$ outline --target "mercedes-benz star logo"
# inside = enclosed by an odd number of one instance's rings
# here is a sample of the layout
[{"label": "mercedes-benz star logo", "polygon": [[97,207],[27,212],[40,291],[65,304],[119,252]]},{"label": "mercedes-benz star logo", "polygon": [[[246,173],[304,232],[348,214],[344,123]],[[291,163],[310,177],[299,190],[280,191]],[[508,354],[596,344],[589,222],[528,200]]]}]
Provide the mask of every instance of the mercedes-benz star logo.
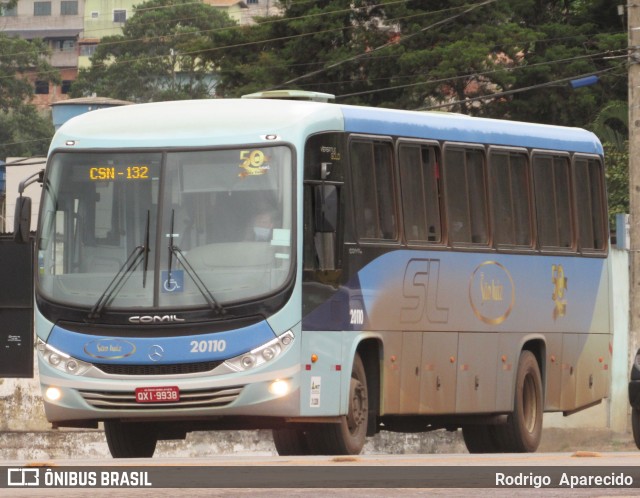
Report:
[{"label": "mercedes-benz star logo", "polygon": [[149,348],[149,352],[148,356],[150,360],[156,362],[163,358],[164,353],[164,349],[159,345],[154,345]]}]

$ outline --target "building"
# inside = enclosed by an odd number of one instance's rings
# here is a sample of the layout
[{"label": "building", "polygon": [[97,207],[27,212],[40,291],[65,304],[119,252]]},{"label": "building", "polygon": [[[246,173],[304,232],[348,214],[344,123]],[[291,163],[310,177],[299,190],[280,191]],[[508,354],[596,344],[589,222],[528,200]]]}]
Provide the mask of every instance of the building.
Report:
[{"label": "building", "polygon": [[54,102],[65,99],[72,82],[77,77],[78,41],[83,31],[84,18],[84,0],[20,0],[14,8],[2,8],[1,24],[2,30],[7,34],[30,40],[38,38],[43,39],[52,52],[50,63],[60,72],[62,83],[58,85],[51,85],[47,82],[34,80],[35,92],[35,105],[44,108]]},{"label": "building", "polygon": [[[62,83],[56,86],[45,81],[32,80],[36,91],[34,102],[40,109],[48,109],[49,105],[67,99],[71,85],[77,76],[79,68],[90,67],[90,58],[102,38],[120,34],[125,23],[135,12],[135,7],[141,4],[143,0],[19,0],[15,7],[9,8],[0,0],[0,30],[9,35],[29,40],[39,38],[44,40],[52,52],[50,63],[60,72]],[[279,10],[276,0],[200,0],[209,5],[225,11],[240,24],[251,24],[254,17],[279,14]]]}]

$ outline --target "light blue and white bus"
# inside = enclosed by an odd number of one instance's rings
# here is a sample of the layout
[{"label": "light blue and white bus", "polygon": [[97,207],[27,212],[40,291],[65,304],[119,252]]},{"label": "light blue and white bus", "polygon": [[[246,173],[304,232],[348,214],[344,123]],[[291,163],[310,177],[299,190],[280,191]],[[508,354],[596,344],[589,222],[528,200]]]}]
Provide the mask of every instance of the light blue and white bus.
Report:
[{"label": "light blue and white bus", "polygon": [[410,432],[461,429],[469,452],[535,452],[541,436],[543,412],[574,412],[599,402],[608,395],[611,345],[608,239],[602,147],[594,135],[584,130],[436,113],[366,108],[322,102],[285,100],[266,94],[248,98],[142,104],[90,112],[66,122],[54,136],[44,176],[36,241],[35,314],[39,371],[47,417],[54,427],[103,427],[113,457],[147,457],[153,455],[158,440],[184,438],[190,431],[271,428],[278,454],[358,454],[369,437],[382,430]]}]

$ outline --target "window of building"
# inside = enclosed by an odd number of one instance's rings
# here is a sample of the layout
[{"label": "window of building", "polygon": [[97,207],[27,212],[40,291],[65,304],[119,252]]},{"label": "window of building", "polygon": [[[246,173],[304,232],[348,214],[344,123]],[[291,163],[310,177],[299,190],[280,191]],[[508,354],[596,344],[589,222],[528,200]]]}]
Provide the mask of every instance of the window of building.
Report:
[{"label": "window of building", "polygon": [[548,249],[559,248],[567,249],[573,247],[573,230],[571,222],[571,197],[569,167],[569,160],[567,156],[560,156],[548,154],[535,154],[533,161],[534,188],[536,203],[536,212],[538,224],[539,247]]},{"label": "window of building", "polygon": [[34,4],[34,16],[50,16],[52,11],[51,10],[51,1],[35,1]]},{"label": "window of building", "polygon": [[2,16],[8,17],[12,17],[17,16],[17,5],[12,6],[14,7],[10,7],[5,3],[0,3],[0,12]]},{"label": "window of building", "polygon": [[493,150],[490,154],[490,175],[491,195],[493,210],[494,234],[496,245],[532,247],[532,224],[531,207],[529,188],[529,166],[527,153]]},{"label": "window of building", "polygon": [[259,0],[247,0],[246,4],[258,4],[259,2]]},{"label": "window of building", "polygon": [[440,242],[442,238],[439,199],[439,176],[438,153],[435,147],[414,143],[401,143],[399,147],[399,166],[403,208],[405,238],[409,242]]},{"label": "window of building", "polygon": [[116,23],[125,23],[127,18],[127,14],[126,10],[123,9],[113,10],[113,22]]},{"label": "window of building", "polygon": [[605,250],[605,214],[602,163],[597,159],[577,157],[574,162],[574,187],[577,210],[576,214],[578,221],[578,236],[580,248],[586,250]]},{"label": "window of building", "polygon": [[99,17],[99,12],[95,11],[92,11],[90,15],[91,19],[98,19]]},{"label": "window of building", "polygon": [[93,55],[94,54],[97,47],[97,44],[88,44],[84,43],[79,45],[79,52],[80,56],[85,56],[89,57]]},{"label": "window of building", "polygon": [[62,16],[69,15],[78,15],[78,0],[61,0],[61,10],[60,12]]},{"label": "window of building", "polygon": [[484,154],[483,149],[468,148],[456,146],[447,146],[445,150],[444,174],[449,238],[453,244],[487,244],[489,240],[486,191],[485,186],[486,170]]},{"label": "window of building", "polygon": [[73,82],[73,80],[62,80],[61,89],[61,93],[66,95],[67,94],[70,92],[70,89]]},{"label": "window of building", "polygon": [[393,240],[397,239],[397,230],[393,174],[393,150],[390,142],[357,139],[350,144],[350,159],[353,176],[353,193],[354,197],[357,229],[360,238]]},{"label": "window of building", "polygon": [[45,94],[49,94],[49,82],[47,81],[37,80],[35,83],[35,94],[39,94],[40,95]]}]

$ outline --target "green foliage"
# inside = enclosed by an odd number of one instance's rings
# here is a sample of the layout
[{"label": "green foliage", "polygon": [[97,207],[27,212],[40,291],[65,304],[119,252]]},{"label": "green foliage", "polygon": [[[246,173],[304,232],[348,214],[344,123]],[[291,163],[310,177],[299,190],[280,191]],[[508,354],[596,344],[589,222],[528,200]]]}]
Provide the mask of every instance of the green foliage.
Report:
[{"label": "green foliage", "polygon": [[32,98],[34,92],[32,83],[28,79],[28,75],[35,75],[38,80],[54,82],[59,82],[59,75],[44,58],[49,52],[44,43],[40,40],[29,41],[8,36],[0,31],[0,111],[5,112],[20,108]]},{"label": "green foliage", "polygon": [[629,213],[629,189],[628,166],[629,162],[628,141],[624,150],[620,150],[616,145],[606,142],[603,144],[605,151],[606,176],[608,195],[609,221],[611,227],[615,226],[615,215],[619,213]]},{"label": "green foliage", "polygon": [[45,154],[53,133],[53,127],[50,117],[39,116],[34,106],[29,104],[34,94],[33,84],[29,78],[58,83],[60,79],[57,71],[45,60],[49,52],[42,40],[29,41],[9,36],[0,32],[0,157],[41,155]]},{"label": "green foliage", "polygon": [[54,133],[54,128],[50,115],[40,115],[32,105],[23,105],[9,112],[0,114],[0,158],[5,159],[9,157],[22,157],[45,156]]}]

